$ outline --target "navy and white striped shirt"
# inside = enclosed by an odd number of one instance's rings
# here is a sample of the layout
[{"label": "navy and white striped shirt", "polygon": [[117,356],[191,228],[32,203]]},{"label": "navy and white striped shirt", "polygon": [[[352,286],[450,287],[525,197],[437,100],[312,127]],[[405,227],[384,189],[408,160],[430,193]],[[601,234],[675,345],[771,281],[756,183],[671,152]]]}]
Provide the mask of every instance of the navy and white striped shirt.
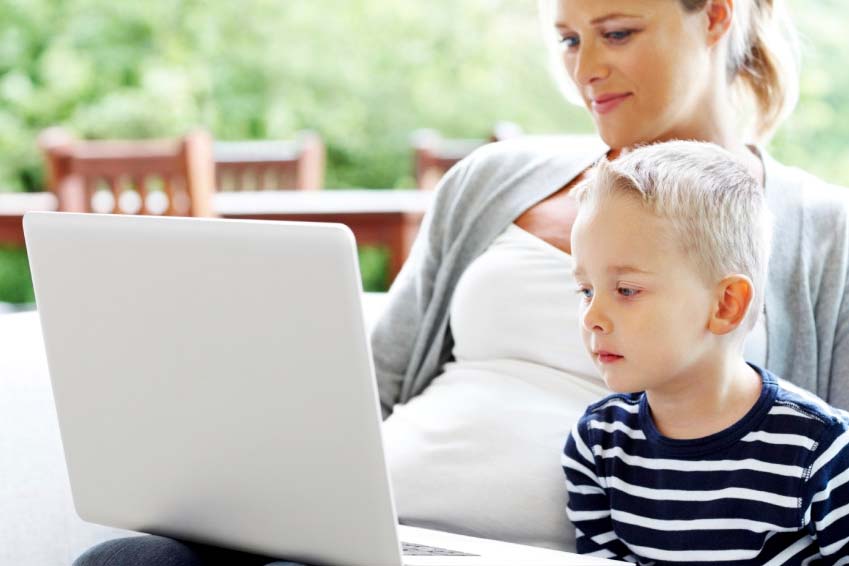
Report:
[{"label": "navy and white striped shirt", "polygon": [[778,379],[767,371],[757,368],[764,384],[757,404],[735,425],[716,434],[694,441],[663,438],[654,426],[644,394],[614,394],[590,406],[573,429],[565,447],[563,461],[569,495],[567,513],[577,530],[577,552],[645,564],[826,565],[849,564],[849,413],[832,408],[814,396]]}]

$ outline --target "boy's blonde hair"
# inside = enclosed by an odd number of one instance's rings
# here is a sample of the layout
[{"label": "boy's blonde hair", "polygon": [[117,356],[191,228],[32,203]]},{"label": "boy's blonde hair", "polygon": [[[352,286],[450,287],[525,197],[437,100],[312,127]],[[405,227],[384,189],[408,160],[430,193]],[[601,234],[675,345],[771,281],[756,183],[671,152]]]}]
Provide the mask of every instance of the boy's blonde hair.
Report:
[{"label": "boy's blonde hair", "polygon": [[749,310],[741,326],[746,331],[751,330],[763,308],[769,252],[771,244],[771,218],[765,204],[763,189],[742,164],[727,151],[713,144],[699,142],[675,141],[639,147],[611,162],[603,159],[589,171],[586,178],[572,190],[579,206],[598,204],[606,197],[617,195],[633,196],[639,199],[648,211],[670,222],[671,235],[702,272],[708,282],[712,284],[731,274],[743,274],[752,280],[753,295]]}]

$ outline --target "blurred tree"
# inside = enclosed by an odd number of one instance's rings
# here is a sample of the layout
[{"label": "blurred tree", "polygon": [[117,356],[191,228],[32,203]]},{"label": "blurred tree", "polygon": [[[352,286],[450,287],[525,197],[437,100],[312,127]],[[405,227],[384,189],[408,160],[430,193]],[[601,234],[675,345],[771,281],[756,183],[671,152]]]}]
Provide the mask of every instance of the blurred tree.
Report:
[{"label": "blurred tree", "polygon": [[[145,2],[114,2],[106,0],[0,0],[0,191],[41,190],[45,182],[34,139],[43,127],[61,123],[85,137],[144,137],[177,135],[198,124],[208,127],[218,139],[287,138],[306,128],[320,132],[328,147],[327,187],[412,187],[409,134],[418,127],[433,127],[455,137],[485,137],[498,119],[512,120],[531,133],[592,131],[586,111],[563,101],[549,76],[534,0],[348,0],[248,0],[212,3],[199,0],[149,0]],[[849,76],[841,70],[849,51],[843,32],[849,18],[844,2],[790,0],[798,26],[807,38],[800,106],[769,146],[776,157],[837,183],[849,185],[849,118]]]},{"label": "blurred tree", "polygon": [[26,254],[23,249],[0,244],[0,301],[11,303],[34,303],[34,294],[30,279],[30,272]]},{"label": "blurred tree", "polygon": [[833,183],[849,186],[849,119],[849,76],[843,66],[849,58],[849,44],[846,40],[845,28],[849,25],[849,11],[845,2],[837,0],[819,0],[815,2],[791,0],[795,22],[802,33],[802,74],[800,100],[796,110],[778,131],[770,146],[774,156],[783,162],[801,167]]},{"label": "blurred tree", "polygon": [[533,1],[518,3],[505,0],[430,1],[396,0],[311,1],[247,0],[237,3],[211,3],[194,0],[117,3],[101,0],[0,0],[0,190],[40,190],[43,184],[39,158],[33,147],[36,134],[44,126],[61,123],[87,137],[146,137],[174,135],[200,123],[220,139],[285,138],[306,127],[323,135],[329,151],[328,187],[391,187],[412,185],[408,135],[422,126],[437,127],[450,136],[485,137],[496,120],[508,119],[521,123],[527,131],[558,131],[590,128],[590,122],[581,110],[563,103],[547,75]]},{"label": "blurred tree", "polygon": [[[534,1],[482,0],[393,0],[312,1],[246,0],[236,3],[211,3],[194,0],[117,3],[104,0],[0,0],[0,190],[41,190],[44,182],[34,140],[40,128],[60,122],[87,137],[145,137],[175,135],[197,124],[206,125],[218,139],[285,138],[304,128],[318,130],[327,142],[329,154],[327,184],[331,187],[388,187],[412,185],[407,137],[413,129],[425,126],[439,128],[449,136],[484,137],[497,119],[510,119],[529,132],[590,131],[591,123],[583,110],[563,102],[547,74]],[[840,166],[849,154],[849,120],[837,120],[849,112],[849,76],[839,71],[849,52],[842,31],[849,18],[846,8],[837,0],[808,3],[791,0],[799,27],[807,36],[801,104],[770,146],[778,157],[840,183],[849,184],[849,171]]]}]

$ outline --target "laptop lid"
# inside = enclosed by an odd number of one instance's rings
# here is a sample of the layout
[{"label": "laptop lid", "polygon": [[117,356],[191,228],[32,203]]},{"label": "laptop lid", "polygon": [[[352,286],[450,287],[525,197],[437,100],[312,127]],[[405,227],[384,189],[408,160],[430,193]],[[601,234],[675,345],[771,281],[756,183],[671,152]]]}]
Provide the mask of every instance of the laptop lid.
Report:
[{"label": "laptop lid", "polygon": [[361,305],[361,286],[354,237],[343,225],[59,213],[28,213],[23,220],[27,246],[74,503],[80,516],[88,521],[316,563],[401,565],[395,514],[381,440],[379,407],[368,340]]}]

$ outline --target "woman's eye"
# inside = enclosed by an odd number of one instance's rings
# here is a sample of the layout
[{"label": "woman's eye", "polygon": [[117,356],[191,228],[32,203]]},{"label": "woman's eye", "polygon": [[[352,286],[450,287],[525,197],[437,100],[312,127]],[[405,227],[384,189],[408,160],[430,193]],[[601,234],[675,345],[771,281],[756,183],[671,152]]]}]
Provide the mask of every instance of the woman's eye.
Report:
[{"label": "woman's eye", "polygon": [[638,294],[639,290],[631,288],[620,287],[616,290],[621,296],[626,297],[632,297]]},{"label": "woman's eye", "polygon": [[604,33],[604,37],[614,43],[619,43],[623,42],[629,38],[633,34],[633,30],[619,30],[615,31]]},{"label": "woman's eye", "polygon": [[567,35],[559,37],[559,44],[565,49],[573,49],[579,45],[579,38],[575,35]]}]

